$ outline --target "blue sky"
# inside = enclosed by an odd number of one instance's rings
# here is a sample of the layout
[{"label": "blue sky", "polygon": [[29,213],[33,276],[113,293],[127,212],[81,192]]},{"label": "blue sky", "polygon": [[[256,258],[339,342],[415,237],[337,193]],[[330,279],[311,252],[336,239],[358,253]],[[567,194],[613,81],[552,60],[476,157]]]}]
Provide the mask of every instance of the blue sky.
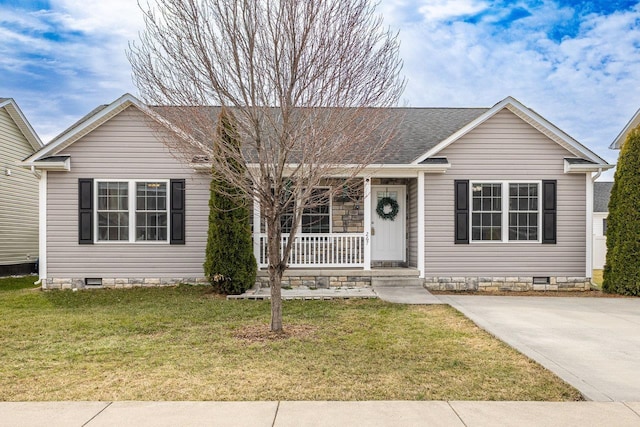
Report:
[{"label": "blue sky", "polygon": [[[617,153],[606,148],[640,106],[637,95],[640,89],[640,1],[612,0],[585,1],[547,0],[381,0],[379,8],[389,26],[400,31],[401,51],[408,84],[402,103],[416,107],[491,106],[507,96],[513,96],[610,161],[615,162]],[[142,19],[135,0],[0,0],[0,97],[11,97],[15,99],[33,126],[45,142],[99,104],[108,103],[126,92],[136,94],[125,52],[129,42],[135,40],[142,27]]]}]

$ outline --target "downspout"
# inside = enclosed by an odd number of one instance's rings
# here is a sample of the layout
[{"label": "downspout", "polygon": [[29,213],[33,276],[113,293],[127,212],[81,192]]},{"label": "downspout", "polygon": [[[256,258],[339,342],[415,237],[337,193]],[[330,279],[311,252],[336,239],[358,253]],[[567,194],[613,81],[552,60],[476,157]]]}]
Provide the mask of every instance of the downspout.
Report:
[{"label": "downspout", "polygon": [[39,179],[41,179],[41,175],[42,176],[40,172],[36,170],[35,166],[33,165],[31,165],[31,172]]},{"label": "downspout", "polygon": [[598,171],[595,176],[592,176],[592,181],[594,182],[601,176],[602,172],[602,168],[598,168]]},{"label": "downspout", "polygon": [[[39,181],[42,177],[42,174],[36,170],[35,166],[33,165],[31,165],[31,172],[32,172],[34,176],[36,176]],[[42,284],[42,279],[40,276],[39,278],[36,282],[32,283],[37,286]],[[38,258],[38,265],[40,261]]]},{"label": "downspout", "polygon": [[[598,172],[593,176],[591,177],[592,181],[593,182],[594,182],[601,176],[602,172],[602,168],[598,168]],[[591,228],[589,236],[591,237],[592,245],[592,249],[590,250],[593,251],[593,224],[591,224]],[[593,276],[591,279],[591,289],[599,289],[598,287],[593,280]],[[591,257],[591,266],[593,270],[593,252],[592,251]],[[593,213],[593,205],[591,209]]]}]

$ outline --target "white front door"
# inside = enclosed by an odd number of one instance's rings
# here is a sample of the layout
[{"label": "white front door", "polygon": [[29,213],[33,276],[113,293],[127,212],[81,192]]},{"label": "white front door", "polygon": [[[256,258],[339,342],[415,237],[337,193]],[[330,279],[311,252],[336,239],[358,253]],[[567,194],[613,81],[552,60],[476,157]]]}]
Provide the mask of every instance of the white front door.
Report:
[{"label": "white front door", "polygon": [[[371,216],[372,220],[371,229],[371,259],[374,261],[406,261],[405,230],[406,207],[405,186],[391,185],[386,186],[372,186],[372,211]],[[386,197],[388,197],[396,201],[398,205],[398,211],[393,219],[381,217],[377,211],[377,208],[381,200]],[[384,214],[387,215],[391,213],[391,207],[388,203],[383,210]]]}]

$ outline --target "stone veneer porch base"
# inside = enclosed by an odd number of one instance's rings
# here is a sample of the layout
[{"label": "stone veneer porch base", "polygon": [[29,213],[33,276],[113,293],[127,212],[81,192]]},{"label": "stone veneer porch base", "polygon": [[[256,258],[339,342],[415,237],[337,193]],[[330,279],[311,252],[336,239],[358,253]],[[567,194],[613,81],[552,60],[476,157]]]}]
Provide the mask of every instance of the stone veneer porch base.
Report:
[{"label": "stone veneer porch base", "polygon": [[533,277],[495,277],[485,276],[469,277],[440,276],[425,278],[425,289],[437,291],[484,291],[488,292],[495,291],[583,291],[591,289],[591,279],[583,277],[567,277],[563,276],[549,277],[549,283],[545,284],[534,283]]},{"label": "stone veneer porch base", "polygon": [[[385,277],[418,277],[419,273],[417,269],[413,268],[382,268],[369,270],[329,268],[325,269],[292,269],[285,270],[282,280],[282,287],[287,288],[289,287],[294,288],[302,286],[310,288],[316,288],[321,289],[343,287],[360,287],[371,286],[371,279],[374,277],[378,278]],[[268,271],[264,270],[260,270],[257,274],[256,285],[261,288],[269,287],[269,280]]]}]

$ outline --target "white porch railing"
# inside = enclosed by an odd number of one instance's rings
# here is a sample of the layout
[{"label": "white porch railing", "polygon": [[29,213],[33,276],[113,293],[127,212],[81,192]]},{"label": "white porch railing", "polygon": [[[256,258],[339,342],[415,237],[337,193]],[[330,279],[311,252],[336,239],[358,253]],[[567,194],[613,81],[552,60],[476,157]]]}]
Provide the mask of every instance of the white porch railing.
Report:
[{"label": "white porch railing", "polygon": [[[345,233],[309,234],[305,233],[296,235],[288,262],[289,267],[305,267],[309,268],[322,267],[364,267],[364,233]],[[263,233],[258,235],[259,243],[257,258],[259,267],[264,268],[268,266],[267,249],[267,235]],[[286,246],[289,236],[283,235],[281,241],[281,251]]]}]

